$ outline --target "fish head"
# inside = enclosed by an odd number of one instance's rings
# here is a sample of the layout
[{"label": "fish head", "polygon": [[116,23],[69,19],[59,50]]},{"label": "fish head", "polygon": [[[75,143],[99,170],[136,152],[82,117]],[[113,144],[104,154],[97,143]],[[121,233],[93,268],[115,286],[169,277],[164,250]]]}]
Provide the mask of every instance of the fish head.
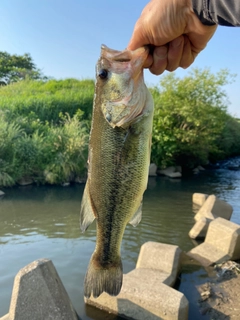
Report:
[{"label": "fish head", "polygon": [[101,46],[101,55],[97,63],[96,70],[96,82],[97,94],[100,95],[101,104],[101,109],[105,119],[113,127],[121,127],[126,128],[142,113],[144,106],[145,85],[143,79],[143,66],[148,54],[148,47],[142,47],[133,51],[128,50],[118,51],[110,49],[104,45]]}]

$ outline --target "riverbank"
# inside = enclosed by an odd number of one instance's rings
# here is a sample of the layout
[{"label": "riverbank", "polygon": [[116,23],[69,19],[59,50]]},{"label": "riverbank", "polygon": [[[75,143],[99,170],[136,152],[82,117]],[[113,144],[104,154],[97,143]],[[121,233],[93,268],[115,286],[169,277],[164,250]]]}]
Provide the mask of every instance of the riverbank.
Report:
[{"label": "riverbank", "polygon": [[[46,81],[22,81],[0,88],[0,187],[9,187],[24,183],[49,184],[55,184],[59,185],[72,182],[86,177],[89,134],[91,125],[94,84],[93,80],[78,80],[74,79],[52,80]],[[222,87],[230,75],[226,72],[212,76],[208,70],[202,71],[195,70],[190,76],[183,79],[168,77],[161,81],[161,87],[148,88],[152,94],[155,106],[152,135],[151,162],[155,163],[160,170],[175,164],[189,169],[222,159],[240,154],[240,123],[227,113],[227,107],[224,103],[226,99]],[[207,79],[211,79],[213,85],[209,85],[209,80],[205,83]],[[223,80],[219,84],[219,77]],[[218,91],[218,99],[215,98]]]},{"label": "riverbank", "polygon": [[202,298],[195,302],[199,305],[199,310],[200,314],[208,316],[208,319],[215,320],[235,320],[239,319],[240,309],[240,261],[235,262],[231,261],[216,266],[216,276],[209,279],[211,280],[196,287]]}]

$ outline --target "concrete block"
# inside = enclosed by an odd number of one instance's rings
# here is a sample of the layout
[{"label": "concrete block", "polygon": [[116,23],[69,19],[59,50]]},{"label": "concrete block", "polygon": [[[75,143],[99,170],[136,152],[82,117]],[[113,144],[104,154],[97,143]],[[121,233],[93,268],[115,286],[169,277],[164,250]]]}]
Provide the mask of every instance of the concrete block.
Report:
[{"label": "concrete block", "polygon": [[221,250],[218,249],[212,245],[204,242],[191,250],[187,253],[187,255],[196,260],[200,262],[200,264],[204,266],[205,267],[209,266],[215,263],[221,263],[230,259],[231,257],[225,253]]},{"label": "concrete block", "polygon": [[231,259],[234,260],[240,259],[240,225],[237,224],[230,221],[228,221],[222,218],[218,218],[216,219],[210,223],[205,242],[210,244],[212,245],[219,250],[221,250],[230,256]]},{"label": "concrete block", "polygon": [[165,283],[171,286],[173,286],[175,282],[179,272],[180,267],[182,250],[178,246],[161,243],[153,242],[146,242],[141,247],[136,266],[136,268],[153,269],[160,271],[164,273],[168,274],[168,278],[166,279]]},{"label": "concrete block", "polygon": [[203,217],[197,221],[189,232],[189,236],[191,239],[204,238],[206,237],[207,232],[209,225],[212,220],[207,218]]},{"label": "concrete block", "polygon": [[214,219],[216,217],[221,217],[225,219],[230,220],[233,210],[232,206],[226,202],[217,198],[215,195],[209,195],[208,197],[194,218],[197,222],[201,217],[205,217],[210,219]]},{"label": "concrete block", "polygon": [[128,274],[129,277],[131,274],[131,278],[140,279],[138,280],[145,282],[149,282],[153,286],[156,281],[159,283],[164,283],[168,286],[168,282],[169,274],[155,269],[150,269],[138,268],[140,269],[135,269],[129,273]]},{"label": "concrete block", "polygon": [[234,260],[240,259],[240,227],[239,225],[222,218],[217,218],[211,222],[210,222],[207,234],[204,243],[201,244],[188,252],[188,256],[189,255],[199,261],[204,265],[210,265],[214,263],[221,263],[229,259]]},{"label": "concrete block", "polygon": [[182,177],[181,171],[181,167],[179,166],[176,167],[172,166],[167,168],[157,171],[159,172],[157,173],[173,178],[178,178]]},{"label": "concrete block", "polygon": [[52,262],[47,259],[40,259],[31,263],[19,271],[15,278],[9,312],[8,320],[53,320],[77,320],[78,318],[59,276]]},{"label": "concrete block", "polygon": [[[131,272],[123,276],[123,285],[120,294],[116,297],[112,297],[105,293],[96,299],[92,297],[85,299],[86,303],[105,310],[123,317],[129,318],[135,320],[176,320],[188,320],[188,308],[189,306],[188,301],[183,294],[168,286],[163,283],[162,282],[161,272],[155,270],[136,269]],[[147,276],[147,271],[150,274]]]},{"label": "concrete block", "polygon": [[168,176],[168,177],[173,178],[181,178],[182,176],[183,175],[179,172],[172,172],[174,173],[170,173]]},{"label": "concrete block", "polygon": [[157,172],[156,174],[157,170],[157,165],[155,163],[151,163],[149,167],[149,176],[157,176]]},{"label": "concrete block", "polygon": [[194,193],[192,196],[192,202],[197,205],[201,207],[204,203],[206,200],[208,196],[208,194],[198,193]]}]

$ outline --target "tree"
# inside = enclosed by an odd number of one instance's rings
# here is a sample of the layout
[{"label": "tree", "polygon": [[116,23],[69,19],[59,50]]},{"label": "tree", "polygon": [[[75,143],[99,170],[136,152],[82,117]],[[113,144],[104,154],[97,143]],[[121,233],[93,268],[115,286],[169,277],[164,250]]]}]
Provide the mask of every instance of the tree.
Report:
[{"label": "tree", "polygon": [[153,127],[152,159],[158,166],[165,166],[175,164],[192,167],[198,164],[203,164],[212,158],[218,158],[222,152],[219,142],[229,117],[227,114],[227,97],[225,91],[221,88],[231,81],[232,75],[226,70],[222,70],[215,75],[211,73],[209,69],[202,70],[194,69],[185,78],[177,78],[174,74],[169,74],[161,79],[160,83],[160,87],[156,87],[151,90],[154,98],[155,107],[155,111]]},{"label": "tree", "polygon": [[31,56],[27,53],[23,55],[10,55],[10,54],[6,52],[0,51],[0,86],[19,81],[27,78],[34,79],[47,79],[42,73],[36,66],[33,61]]}]

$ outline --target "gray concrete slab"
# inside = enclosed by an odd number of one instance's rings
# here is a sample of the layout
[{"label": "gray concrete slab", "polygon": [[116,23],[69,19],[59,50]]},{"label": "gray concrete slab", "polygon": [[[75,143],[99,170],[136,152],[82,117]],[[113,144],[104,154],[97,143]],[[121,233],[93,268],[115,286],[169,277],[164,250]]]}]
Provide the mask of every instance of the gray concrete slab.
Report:
[{"label": "gray concrete slab", "polygon": [[213,219],[217,217],[221,217],[225,219],[230,220],[233,210],[232,206],[226,202],[220,199],[219,199],[214,195],[209,195],[204,203],[197,213],[194,218],[197,222],[200,218],[205,217],[209,219]]},{"label": "gray concrete slab", "polygon": [[139,256],[137,261],[136,268],[153,269],[163,272],[169,275],[167,281],[167,285],[173,286],[177,278],[180,269],[181,259],[182,250],[178,246],[161,243],[153,242],[147,242],[142,245],[140,251]]},{"label": "gray concrete slab", "polygon": [[217,249],[222,251],[228,255],[229,255],[232,260],[240,259],[240,225],[237,224],[230,221],[228,221],[222,218],[218,218],[216,219],[210,223],[205,242],[210,244],[212,245]]},{"label": "gray concrete slab", "polygon": [[31,263],[19,271],[15,278],[9,312],[8,320],[65,320],[77,320],[78,318],[66,291],[56,270],[52,262],[47,259],[40,259]]},{"label": "gray concrete slab", "polygon": [[212,245],[204,242],[191,250],[186,254],[191,257],[200,262],[200,264],[206,267],[211,265],[215,263],[221,263],[230,259],[230,256],[224,252],[218,249]]},{"label": "gray concrete slab", "polygon": [[192,239],[205,238],[208,230],[209,225],[212,220],[213,219],[205,218],[207,217],[202,217],[197,221],[196,222],[192,228],[189,232],[189,237]]},{"label": "gray concrete slab", "polygon": [[188,320],[188,309],[189,305],[187,299],[183,294],[168,286],[162,283],[162,277],[160,272],[156,270],[144,269],[136,269],[123,276],[123,285],[120,294],[116,297],[112,297],[105,293],[103,293],[100,297],[96,298],[91,297],[85,300],[86,303],[113,313],[118,314],[121,316],[136,320],[158,320],[162,319],[171,320]]},{"label": "gray concrete slab", "polygon": [[232,222],[222,218],[217,218],[210,222],[206,237],[204,243],[199,245],[188,252],[188,255],[194,258],[198,261],[205,266],[210,265],[214,263],[221,263],[230,259],[235,260],[240,259],[240,226]]},{"label": "gray concrete slab", "polygon": [[198,193],[194,193],[192,196],[192,202],[197,205],[201,207],[204,203],[206,200],[208,196],[208,194]]},{"label": "gray concrete slab", "polygon": [[173,167],[175,166],[172,166],[167,168],[159,170],[158,169],[158,173],[162,175],[164,175],[171,178],[180,178],[182,177],[181,170],[182,172],[182,168],[179,166]]}]

